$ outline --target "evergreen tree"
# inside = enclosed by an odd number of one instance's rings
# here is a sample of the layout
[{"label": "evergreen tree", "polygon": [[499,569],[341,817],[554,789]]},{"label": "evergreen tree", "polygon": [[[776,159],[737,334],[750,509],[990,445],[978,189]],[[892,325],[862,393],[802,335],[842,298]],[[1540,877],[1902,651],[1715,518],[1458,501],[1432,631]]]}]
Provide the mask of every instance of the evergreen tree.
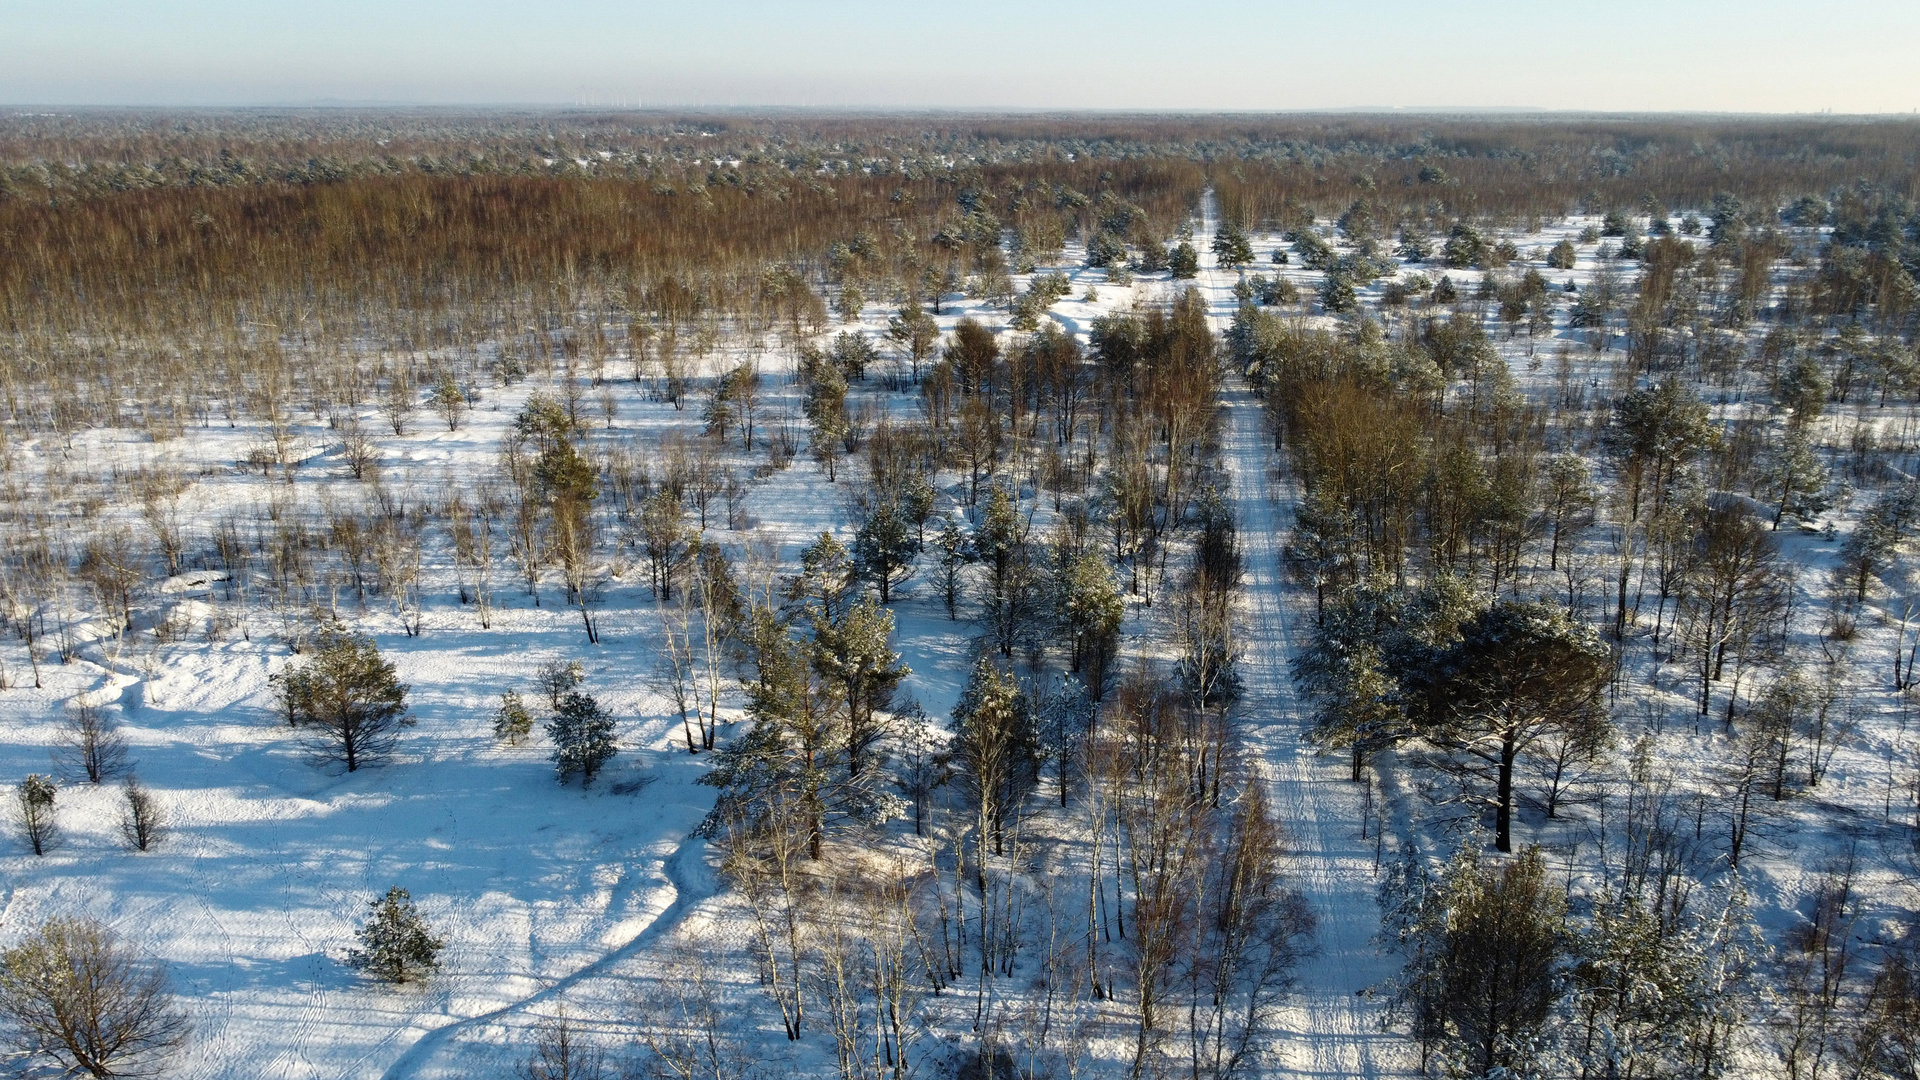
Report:
[{"label": "evergreen tree", "polygon": [[1677,380],[1668,379],[1655,387],[1631,392],[1616,405],[1613,420],[1603,438],[1607,450],[1622,461],[1628,491],[1630,520],[1638,520],[1644,488],[1651,482],[1656,513],[1665,507],[1665,494],[1680,467],[1701,450],[1717,444],[1718,432],[1711,422],[1706,405]]},{"label": "evergreen tree", "polygon": [[397,728],[406,723],[406,696],[409,688],[397,680],[394,666],[383,658],[371,637],[352,634],[335,625],[322,632],[312,657],[277,674],[293,723],[313,729],[308,746],[322,760],[345,762],[349,773],[370,760],[378,760],[391,752],[397,740]]},{"label": "evergreen tree", "polygon": [[1687,909],[1668,920],[1633,894],[1607,890],[1595,899],[1588,925],[1571,939],[1566,1023],[1560,1036],[1563,1052],[1582,1076],[1719,1076],[1727,1053],[1727,1021],[1745,1013],[1752,967],[1752,926],[1744,924],[1744,908],[1733,895],[1705,916]]},{"label": "evergreen tree", "polygon": [[1472,839],[1464,844],[1437,881],[1417,866],[1402,866],[1383,886],[1388,926],[1404,965],[1394,983],[1396,1007],[1409,1018],[1422,1048],[1423,1068],[1434,1051],[1461,1076],[1530,1076],[1543,1057],[1542,1036],[1557,1003],[1565,944],[1565,898],[1549,881],[1538,848],[1530,848],[1515,860],[1483,861]]},{"label": "evergreen tree", "polygon": [[1307,269],[1324,271],[1331,267],[1336,258],[1334,248],[1323,238],[1309,227],[1290,233],[1295,250],[1301,256],[1301,265]]},{"label": "evergreen tree", "polygon": [[1471,225],[1463,221],[1454,226],[1444,247],[1443,256],[1446,265],[1451,268],[1467,268],[1476,266],[1485,261],[1488,251],[1488,246],[1483,236]]},{"label": "evergreen tree", "polygon": [[787,585],[787,599],[829,622],[836,620],[854,592],[856,583],[856,565],[846,546],[830,534],[823,531],[817,540],[801,552],[801,571]]},{"label": "evergreen tree", "polygon": [[597,773],[617,752],[614,718],[591,695],[571,691],[563,697],[558,708],[545,727],[554,747],[551,758],[555,763],[560,781],[564,784],[571,775],[577,772],[581,774],[584,786],[589,786]]},{"label": "evergreen tree", "polygon": [[1082,675],[1097,700],[1099,684],[1104,681],[1106,662],[1112,654],[1124,611],[1123,597],[1112,568],[1101,553],[1089,551],[1063,553],[1053,575],[1055,621],[1071,643],[1070,671]]},{"label": "evergreen tree", "polygon": [[1603,731],[1608,722],[1599,696],[1612,672],[1612,656],[1591,631],[1574,623],[1565,611],[1548,604],[1501,601],[1464,623],[1459,640],[1437,655],[1418,681],[1426,737],[1472,763],[1484,764],[1493,770],[1497,849],[1510,852],[1514,764],[1534,741],[1553,732],[1576,734]]},{"label": "evergreen tree", "polygon": [[1345,313],[1353,310],[1358,303],[1357,296],[1351,279],[1344,273],[1335,271],[1328,273],[1323,281],[1320,293],[1320,299],[1325,310],[1330,313]]},{"label": "evergreen tree", "polygon": [[973,560],[973,549],[970,539],[954,519],[946,518],[935,541],[938,560],[940,589],[950,620],[957,619],[957,605],[963,568]]},{"label": "evergreen tree", "polygon": [[975,533],[972,546],[976,557],[985,563],[990,573],[988,583],[991,595],[1005,595],[1011,574],[1021,553],[1025,532],[1014,496],[1005,486],[996,486],[991,493],[986,510]]},{"label": "evergreen tree", "polygon": [[830,353],[835,365],[847,381],[859,381],[864,379],[868,367],[879,360],[879,353],[865,335],[851,332],[843,332],[835,335]]},{"label": "evergreen tree", "polygon": [[1229,221],[1223,221],[1216,231],[1211,246],[1219,265],[1227,269],[1235,269],[1254,261],[1254,253],[1247,237],[1239,226]]},{"label": "evergreen tree", "polygon": [[815,620],[811,660],[817,673],[838,688],[844,702],[845,758],[850,776],[859,781],[870,765],[882,733],[875,715],[889,706],[895,689],[911,671],[891,647],[894,615],[867,596],[845,607],[838,621]]},{"label": "evergreen tree", "polygon": [[18,823],[23,837],[36,856],[44,855],[59,840],[54,815],[57,787],[52,779],[42,774],[31,774],[18,784],[16,810]]},{"label": "evergreen tree", "polygon": [[977,662],[951,717],[955,731],[954,752],[970,803],[976,812],[976,840],[984,857],[986,843],[991,842],[995,854],[1000,854],[1006,825],[1026,801],[1038,777],[1038,735],[1030,704],[1017,679],[984,656]]},{"label": "evergreen tree", "polygon": [[394,885],[385,896],[371,901],[369,918],[357,933],[361,946],[346,953],[346,964],[390,983],[398,984],[424,977],[438,967],[438,956],[445,946],[444,940],[434,937],[405,889]]},{"label": "evergreen tree", "polygon": [[584,667],[579,660],[566,661],[550,660],[542,664],[535,674],[535,683],[548,699],[548,708],[557,709],[566,693],[577,688],[583,683],[585,675]]},{"label": "evergreen tree", "polygon": [[889,320],[888,337],[907,354],[910,362],[913,382],[919,381],[921,367],[932,354],[938,342],[939,332],[937,321],[913,303],[909,303]]},{"label": "evergreen tree", "polygon": [[1155,273],[1167,270],[1170,262],[1170,256],[1166,245],[1156,238],[1149,235],[1138,240],[1139,254],[1134,262],[1133,269],[1145,273]]},{"label": "evergreen tree", "polygon": [[777,829],[794,836],[812,859],[820,858],[827,833],[846,822],[877,823],[890,818],[898,807],[889,796],[878,794],[873,783],[878,769],[853,774],[847,757],[846,686],[823,676],[814,663],[813,644],[776,623],[763,627],[754,644],[758,677],[746,684],[746,712],[752,723],[747,733],[719,749],[711,771],[698,782],[720,790],[714,807],[700,825],[702,835],[717,835],[739,827],[751,831]]},{"label": "evergreen tree", "polygon": [[1088,241],[1086,263],[1088,267],[1101,268],[1110,267],[1125,260],[1127,251],[1124,241],[1110,232],[1102,230],[1095,233],[1092,238]]},{"label": "evergreen tree", "polygon": [[1780,372],[1775,389],[1775,401],[1778,409],[1787,413],[1790,429],[1803,429],[1820,416],[1833,389],[1833,383],[1820,363],[1812,357],[1802,357],[1797,361]]},{"label": "evergreen tree", "polygon": [[891,591],[911,575],[912,563],[921,551],[921,541],[916,530],[900,509],[889,502],[873,507],[857,533],[852,550],[854,562],[860,574],[879,589],[881,603],[891,603]]},{"label": "evergreen tree", "polygon": [[808,368],[804,410],[812,429],[811,448],[816,459],[827,473],[829,482],[835,481],[842,440],[849,426],[845,404],[848,388],[845,377],[837,365],[821,362]]},{"label": "evergreen tree", "polygon": [[1832,506],[1827,470],[1802,428],[1792,426],[1785,432],[1780,444],[1772,448],[1762,466],[1764,489],[1775,509],[1772,519],[1772,527],[1777,530],[1783,518],[1789,516],[1801,521],[1811,521]]},{"label": "evergreen tree", "polygon": [[501,702],[495,712],[493,723],[493,733],[496,739],[513,746],[519,745],[530,735],[532,724],[532,715],[520,694],[512,689],[502,693]]},{"label": "evergreen tree", "polygon": [[1196,277],[1199,271],[1198,253],[1190,242],[1183,241],[1171,251],[1167,264],[1173,278],[1178,279],[1187,279]]}]

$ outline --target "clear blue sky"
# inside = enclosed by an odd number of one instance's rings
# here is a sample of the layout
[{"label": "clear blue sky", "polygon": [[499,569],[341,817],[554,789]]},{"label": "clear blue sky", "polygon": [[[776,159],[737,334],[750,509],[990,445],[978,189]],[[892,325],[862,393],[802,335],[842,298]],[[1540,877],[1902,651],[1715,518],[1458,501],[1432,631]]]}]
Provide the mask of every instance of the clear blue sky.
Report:
[{"label": "clear blue sky", "polygon": [[551,103],[999,108],[1290,109],[1361,106],[1527,106],[1563,109],[1908,112],[1920,106],[1920,0],[1725,0],[1492,2],[1485,0],[1158,3],[982,0],[936,5],[903,0],[814,3],[761,0],[558,0],[541,4],[476,0],[0,0],[0,104],[212,105],[374,101],[432,104]]}]

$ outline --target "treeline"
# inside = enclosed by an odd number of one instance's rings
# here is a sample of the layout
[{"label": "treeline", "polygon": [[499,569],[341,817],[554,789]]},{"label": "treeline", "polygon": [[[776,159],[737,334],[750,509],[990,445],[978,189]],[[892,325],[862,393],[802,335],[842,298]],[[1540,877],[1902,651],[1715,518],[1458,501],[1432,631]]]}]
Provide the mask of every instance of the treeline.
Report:
[{"label": "treeline", "polygon": [[[21,197],[102,193],[157,186],[324,182],[398,172],[646,178],[732,162],[793,172],[931,173],[995,164],[1151,160],[1253,165],[1255,190],[1271,169],[1319,187],[1328,201],[1350,199],[1359,176],[1386,187],[1417,178],[1429,166],[1454,183],[1456,197],[1504,199],[1556,187],[1579,199],[1595,189],[1626,202],[1649,192],[1671,200],[1728,187],[1755,198],[1824,191],[1856,179],[1906,185],[1916,128],[1907,118],[1876,119],[1384,116],[957,115],[913,117],[848,114],[761,116],[743,113],[272,110],[183,110],[15,114],[0,119],[0,189]],[[1223,202],[1238,217],[1237,195],[1222,187]]]},{"label": "treeline", "polygon": [[[12,419],[27,430],[69,429],[72,424],[147,424],[162,436],[218,410],[259,416],[262,396],[321,414],[393,387],[427,384],[449,369],[465,387],[512,379],[536,366],[578,366],[600,379],[611,361],[635,377],[645,368],[683,372],[727,341],[794,343],[830,318],[822,293],[848,318],[873,301],[906,306],[965,290],[991,295],[1011,289],[1005,245],[1011,237],[1016,262],[1049,257],[1117,212],[1142,231],[1171,234],[1199,194],[1199,170],[1162,163],[1119,164],[1110,170],[1085,163],[1040,171],[1014,168],[922,179],[808,176],[712,185],[412,175],[313,185],[160,189],[75,201],[0,201],[0,234],[10,255],[0,276],[1,354]],[[193,372],[211,372],[233,397],[218,405],[182,394]]]},{"label": "treeline", "polygon": [[1292,227],[1304,211],[1329,217],[1364,199],[1386,219],[1487,218],[1510,223],[1555,219],[1570,213],[1659,207],[1702,208],[1725,191],[1753,203],[1779,208],[1804,195],[1831,198],[1857,183],[1886,187],[1911,200],[1916,194],[1910,162],[1920,128],[1905,119],[1837,124],[1794,120],[1727,121],[1560,119],[1431,123],[1353,120],[1345,143],[1331,142],[1272,160],[1215,160],[1213,177],[1225,216],[1245,227]]}]

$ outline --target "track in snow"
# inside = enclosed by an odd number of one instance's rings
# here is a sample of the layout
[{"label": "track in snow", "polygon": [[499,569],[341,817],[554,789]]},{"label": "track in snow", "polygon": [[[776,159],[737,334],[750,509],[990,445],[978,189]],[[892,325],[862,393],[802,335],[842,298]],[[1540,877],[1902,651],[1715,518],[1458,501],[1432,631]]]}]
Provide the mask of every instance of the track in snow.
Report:
[{"label": "track in snow", "polygon": [[[1318,954],[1302,964],[1296,992],[1283,1016],[1275,1063],[1278,1076],[1383,1077],[1410,1072],[1411,1057],[1404,1039],[1383,1029],[1383,1004],[1360,993],[1385,979],[1393,968],[1375,946],[1380,920],[1375,898],[1374,841],[1361,839],[1362,788],[1347,781],[1344,763],[1321,758],[1304,741],[1289,678],[1292,617],[1282,577],[1281,548],[1284,523],[1271,470],[1270,438],[1262,409],[1243,379],[1233,376],[1223,400],[1222,453],[1229,472],[1246,563],[1245,600],[1241,625],[1243,695],[1239,707],[1249,743],[1265,766],[1275,798],[1292,830],[1293,874],[1319,920]],[[1203,251],[1198,286],[1207,297],[1215,330],[1224,329],[1236,307],[1233,275],[1218,268],[1210,251]],[[1212,192],[1207,193],[1197,247],[1206,247],[1215,229],[1216,211]]]},{"label": "track in snow", "polygon": [[533,994],[494,1010],[438,1027],[424,1034],[382,1074],[382,1080],[407,1080],[418,1075],[462,1033],[481,1029],[563,994],[584,981],[609,973],[616,964],[636,955],[674,928],[690,909],[717,893],[716,877],[704,861],[708,840],[695,834],[687,837],[666,861],[665,869],[676,894],[672,903],[627,942]]}]

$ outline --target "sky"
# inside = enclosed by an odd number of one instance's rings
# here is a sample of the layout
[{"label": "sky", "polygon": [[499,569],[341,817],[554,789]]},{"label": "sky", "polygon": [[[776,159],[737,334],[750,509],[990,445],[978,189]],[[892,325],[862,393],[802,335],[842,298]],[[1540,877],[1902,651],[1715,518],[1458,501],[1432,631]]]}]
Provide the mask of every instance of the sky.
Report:
[{"label": "sky", "polygon": [[1622,111],[1905,113],[1920,109],[1920,3],[1915,0],[1563,0],[1535,3],[1466,0],[1094,2],[702,0],[548,0],[0,0],[0,103],[11,105],[551,104],[568,105],[1007,109],[1284,110],[1332,108],[1527,108]]}]

